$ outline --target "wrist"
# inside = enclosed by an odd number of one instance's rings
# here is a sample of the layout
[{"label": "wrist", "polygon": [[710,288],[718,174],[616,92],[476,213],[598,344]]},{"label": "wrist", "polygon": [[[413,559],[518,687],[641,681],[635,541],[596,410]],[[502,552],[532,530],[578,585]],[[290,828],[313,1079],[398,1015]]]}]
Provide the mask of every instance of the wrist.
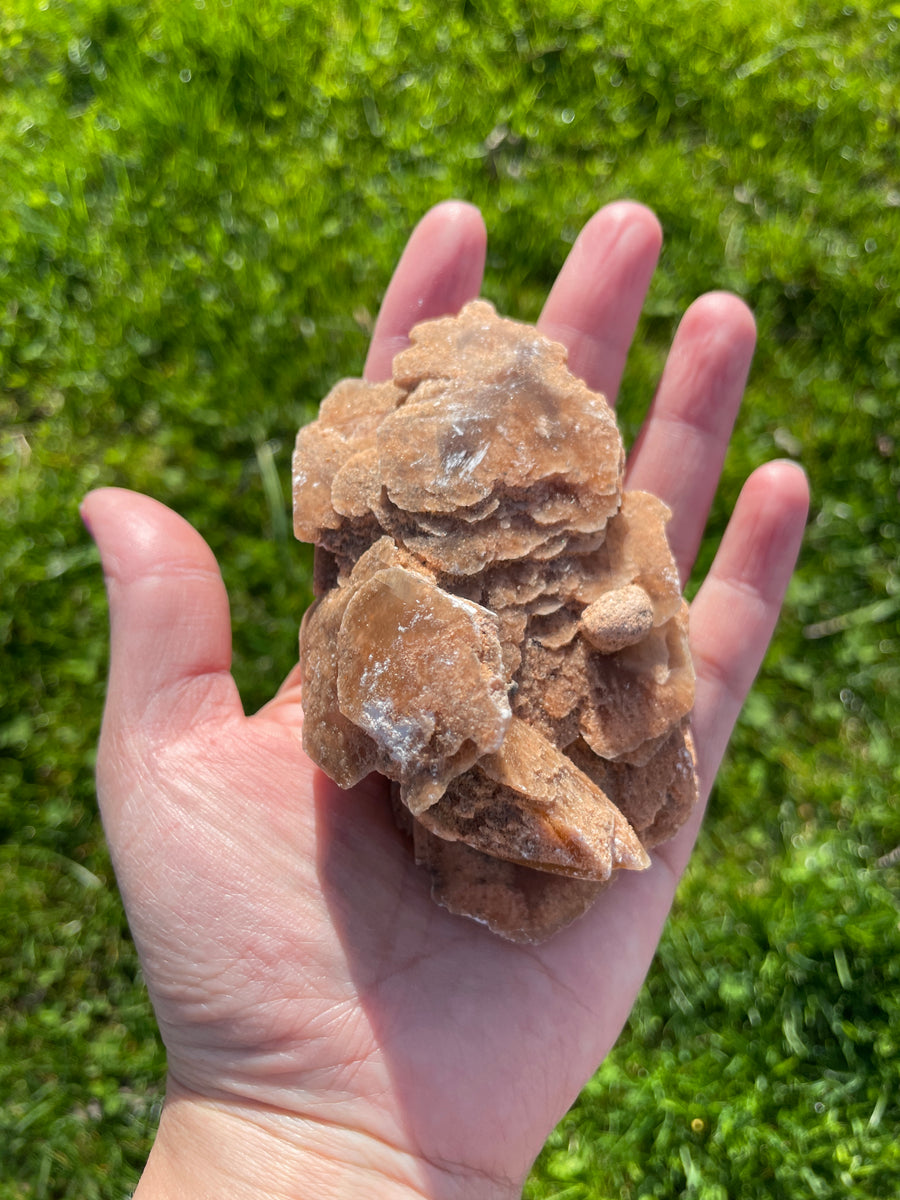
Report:
[{"label": "wrist", "polygon": [[214,1100],[188,1094],[170,1087],[151,1154],[133,1200],[333,1200],[491,1200],[511,1200],[521,1194],[518,1188],[436,1166],[368,1134],[249,1104]]}]

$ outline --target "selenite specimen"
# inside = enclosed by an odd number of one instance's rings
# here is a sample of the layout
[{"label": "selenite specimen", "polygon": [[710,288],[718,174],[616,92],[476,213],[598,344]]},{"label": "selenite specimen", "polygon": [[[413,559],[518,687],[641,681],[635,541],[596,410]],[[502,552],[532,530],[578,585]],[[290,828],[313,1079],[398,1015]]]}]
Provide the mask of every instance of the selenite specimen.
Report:
[{"label": "selenite specimen", "polygon": [[651,863],[646,851],[674,834],[698,798],[689,719],[695,685],[687,638],[687,611],[665,532],[669,509],[650,493],[623,491],[623,447],[611,408],[566,368],[566,350],[526,325],[500,318],[488,303],[476,300],[455,317],[426,322],[412,330],[410,347],[395,358],[391,382],[341,381],[323,401],[317,420],[300,430],[293,459],[294,528],[298,538],[315,543],[315,600],[302,622],[300,644],[304,681],[304,748],[343,789],[376,770],[392,780],[395,817],[411,837],[417,862],[430,872],[435,900],[515,941],[539,941],[584,912],[617,869],[642,870]]}]

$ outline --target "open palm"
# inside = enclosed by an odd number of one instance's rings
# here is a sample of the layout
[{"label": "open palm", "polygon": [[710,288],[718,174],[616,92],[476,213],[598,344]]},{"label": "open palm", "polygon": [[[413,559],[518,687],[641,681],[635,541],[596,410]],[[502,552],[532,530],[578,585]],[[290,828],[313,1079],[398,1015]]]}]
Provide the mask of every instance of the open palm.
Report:
[{"label": "open palm", "polygon": [[[222,1181],[238,1172],[254,1194],[305,1195],[299,1176],[357,1181],[339,1194],[517,1195],[534,1155],[622,1029],[651,959],[701,816],[655,853],[650,871],[624,874],[587,915],[540,947],[512,945],[430,903],[427,882],[392,820],[385,784],[375,777],[343,793],[304,756],[301,746],[301,684],[295,671],[260,713],[245,717],[230,671],[231,639],[227,597],[211,552],[197,533],[171,511],[144,496],[110,489],[90,494],[82,511],[100,547],[110,598],[113,655],[98,774],[102,812],[130,922],[169,1057],[168,1097],[159,1140],[139,1194],[168,1195],[159,1181],[180,1162],[183,1196],[191,1172]],[[694,725],[703,799],[774,627],[802,534],[807,502],[805,477],[791,464],[773,462],[748,479],[710,573],[691,608],[691,638],[698,680]],[[673,508],[670,539],[684,579],[692,566],[752,356],[754,323],[740,300],[715,292],[695,302],[681,323],[650,413],[628,464],[627,486],[652,490]],[[651,212],[623,202],[602,210],[584,227],[547,301],[538,328],[568,346],[572,371],[613,399],[659,249],[661,232]],[[431,211],[414,232],[385,297],[365,369],[369,379],[386,378],[412,323],[457,310],[480,291],[485,239],[481,218],[470,206],[451,202]],[[217,1148],[204,1168],[204,1146]]]}]

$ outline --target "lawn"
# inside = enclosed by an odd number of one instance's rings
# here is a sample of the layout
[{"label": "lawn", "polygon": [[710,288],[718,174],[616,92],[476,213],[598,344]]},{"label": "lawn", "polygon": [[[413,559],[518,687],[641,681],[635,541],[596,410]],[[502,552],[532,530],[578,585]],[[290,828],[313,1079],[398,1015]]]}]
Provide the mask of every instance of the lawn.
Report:
[{"label": "lawn", "polygon": [[309,554],[289,537],[289,464],[294,432],[336,378],[360,371],[377,304],[411,226],[431,203],[456,195],[481,206],[491,237],[485,293],[506,314],[533,319],[580,226],[601,203],[627,195],[655,208],[666,245],[623,385],[622,426],[631,439],[646,408],[679,315],[700,291],[731,288],[756,311],[761,341],[697,572],[709,563],[743,479],[762,460],[791,456],[808,470],[814,501],[804,551],[776,639],[740,722],[711,804],[710,816],[649,979],[620,1043],[550,1139],[526,1186],[532,1200],[894,1196],[900,1185],[900,853],[899,770],[891,732],[900,727],[900,5],[777,2],[441,0],[351,3],[219,0],[5,0],[0,13],[0,635],[0,1200],[119,1197],[133,1187],[153,1136],[162,1096],[164,1061],[95,812],[92,772],[107,666],[105,601],[96,555],[76,516],[79,498],[97,483],[149,491],[192,520],[217,552],[232,599],[236,676],[249,711],[266,699],[296,657],[296,624],[308,599]]}]

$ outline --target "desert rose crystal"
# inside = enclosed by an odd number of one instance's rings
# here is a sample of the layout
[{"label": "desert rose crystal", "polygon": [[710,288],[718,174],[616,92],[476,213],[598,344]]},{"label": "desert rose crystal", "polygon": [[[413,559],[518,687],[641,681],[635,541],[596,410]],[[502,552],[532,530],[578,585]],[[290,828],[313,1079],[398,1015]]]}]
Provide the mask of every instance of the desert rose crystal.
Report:
[{"label": "desert rose crystal", "polygon": [[318,419],[299,431],[293,463],[294,528],[298,538],[315,543],[315,599],[301,626],[305,750],[344,789],[376,770],[392,780],[395,817],[411,838],[416,860],[429,872],[436,901],[514,941],[539,941],[583,913],[618,869],[643,870],[651,863],[646,851],[675,834],[698,799],[689,720],[694,690],[685,605],[666,535],[668,508],[651,494],[623,491],[624,448],[608,403],[567,370],[565,349],[526,325],[500,318],[488,303],[477,300],[453,316],[414,327],[409,348],[395,357],[391,382],[342,381],[324,398]]}]

